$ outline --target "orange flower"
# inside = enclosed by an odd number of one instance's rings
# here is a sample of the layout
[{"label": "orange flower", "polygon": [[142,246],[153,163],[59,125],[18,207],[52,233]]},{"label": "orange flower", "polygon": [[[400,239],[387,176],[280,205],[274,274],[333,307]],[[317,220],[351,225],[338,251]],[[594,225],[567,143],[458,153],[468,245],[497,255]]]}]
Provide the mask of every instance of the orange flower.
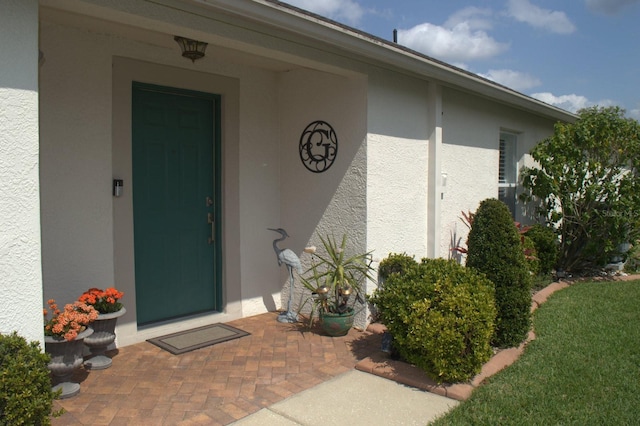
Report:
[{"label": "orange flower", "polygon": [[73,340],[92,322],[98,318],[98,313],[94,307],[83,302],[77,301],[72,304],[65,305],[63,312],[58,309],[53,298],[48,303],[52,312],[52,317],[47,322],[48,310],[44,309],[45,322],[44,327],[45,335],[54,337],[63,338],[69,341]]},{"label": "orange flower", "polygon": [[122,303],[118,302],[123,296],[125,294],[112,287],[111,287],[104,290],[96,288],[91,288],[81,295],[78,300],[93,306],[99,313],[110,313],[119,311],[122,307]]}]

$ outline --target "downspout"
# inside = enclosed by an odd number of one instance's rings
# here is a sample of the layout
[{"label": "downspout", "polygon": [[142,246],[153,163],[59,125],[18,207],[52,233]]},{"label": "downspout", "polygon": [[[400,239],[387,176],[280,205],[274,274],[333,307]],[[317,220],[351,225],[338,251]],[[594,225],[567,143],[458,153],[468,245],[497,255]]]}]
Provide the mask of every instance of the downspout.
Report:
[{"label": "downspout", "polygon": [[442,182],[443,180],[441,166],[442,148],[442,89],[440,85],[432,82],[429,86],[427,101],[428,101],[428,115],[427,119],[429,139],[428,144],[428,166],[427,187],[428,191],[427,198],[427,257],[432,258],[442,257],[440,251],[441,237],[441,204],[444,198],[444,188]]}]

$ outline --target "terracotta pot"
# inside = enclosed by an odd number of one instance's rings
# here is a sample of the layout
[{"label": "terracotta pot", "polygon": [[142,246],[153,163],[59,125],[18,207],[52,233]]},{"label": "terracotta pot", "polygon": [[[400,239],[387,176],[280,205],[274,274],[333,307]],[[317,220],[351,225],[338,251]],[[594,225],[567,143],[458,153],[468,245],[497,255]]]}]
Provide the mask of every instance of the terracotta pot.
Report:
[{"label": "terracotta pot", "polygon": [[88,328],[71,341],[55,338],[51,336],[45,336],[45,351],[50,354],[51,358],[48,367],[54,377],[54,381],[53,391],[62,390],[60,398],[69,398],[76,395],[80,392],[80,384],[73,382],[72,377],[76,369],[82,365],[83,359],[84,339],[89,336],[94,332],[92,329]]},{"label": "terracotta pot", "polygon": [[95,370],[107,369],[111,366],[112,362],[111,358],[105,355],[108,346],[114,342],[116,337],[115,330],[117,319],[127,313],[124,307],[118,311],[113,313],[99,314],[98,318],[88,326],[95,331],[92,335],[84,339],[84,344],[90,349],[91,355],[84,363],[85,368]]}]

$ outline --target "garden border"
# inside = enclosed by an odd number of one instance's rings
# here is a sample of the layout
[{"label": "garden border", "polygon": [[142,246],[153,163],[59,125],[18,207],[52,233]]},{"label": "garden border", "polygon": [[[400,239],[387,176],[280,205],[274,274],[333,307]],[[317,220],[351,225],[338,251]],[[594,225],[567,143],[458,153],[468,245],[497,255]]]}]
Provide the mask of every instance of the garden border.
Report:
[{"label": "garden border", "polygon": [[[536,338],[533,328],[525,340],[517,347],[500,350],[482,367],[481,372],[468,382],[451,384],[438,384],[422,370],[415,366],[402,361],[390,359],[387,354],[381,352],[363,359],[356,364],[355,368],[360,371],[366,372],[426,391],[460,401],[468,400],[475,388],[483,384],[485,380],[514,363],[522,354],[527,344]],[[532,313],[547,300],[550,295],[575,283],[583,281],[623,281],[640,279],[640,275],[628,275],[624,276],[589,277],[561,280],[553,283],[532,295],[531,311]],[[373,333],[381,334],[386,331],[386,327],[380,323],[373,323],[366,329]]]}]

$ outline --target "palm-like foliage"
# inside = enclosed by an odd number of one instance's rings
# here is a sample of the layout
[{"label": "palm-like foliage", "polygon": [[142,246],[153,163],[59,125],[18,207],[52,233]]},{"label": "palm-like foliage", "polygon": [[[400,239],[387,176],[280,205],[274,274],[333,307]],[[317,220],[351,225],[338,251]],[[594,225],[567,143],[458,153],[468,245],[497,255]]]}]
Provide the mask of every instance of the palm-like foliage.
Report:
[{"label": "palm-like foliage", "polygon": [[312,305],[310,319],[311,323],[316,312],[335,313],[346,313],[353,309],[356,302],[364,303],[364,284],[367,279],[373,281],[371,262],[371,252],[362,253],[348,256],[346,252],[347,237],[345,233],[339,245],[335,237],[329,236],[325,238],[319,236],[324,249],[324,253],[314,253],[311,267],[301,276],[301,281],[306,289],[312,293],[309,301]]}]

